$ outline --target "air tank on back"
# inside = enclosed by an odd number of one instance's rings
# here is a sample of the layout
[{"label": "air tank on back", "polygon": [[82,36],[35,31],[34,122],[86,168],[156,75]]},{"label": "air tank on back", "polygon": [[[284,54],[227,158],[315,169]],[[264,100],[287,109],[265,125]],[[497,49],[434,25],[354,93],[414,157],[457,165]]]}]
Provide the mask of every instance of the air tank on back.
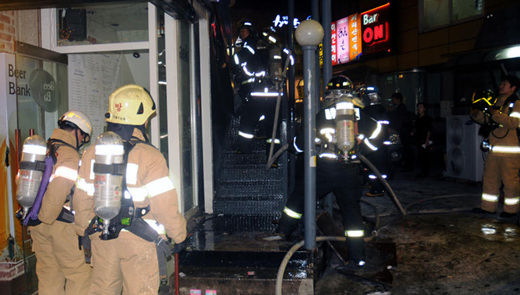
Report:
[{"label": "air tank on back", "polygon": [[94,190],[95,214],[103,220],[104,228],[103,226],[104,234],[108,234],[110,220],[117,216],[121,207],[123,176],[124,171],[119,171],[116,167],[123,163],[124,147],[122,138],[114,132],[107,131],[96,138],[94,173],[95,173]]},{"label": "air tank on back", "polygon": [[348,93],[349,94],[342,94],[339,99],[336,105],[336,119],[335,117],[336,125],[337,147],[346,154],[354,148],[355,144],[355,122],[356,118],[352,94]]},{"label": "air tank on back", "polygon": [[17,181],[18,185],[17,190],[17,201],[23,208],[23,217],[25,217],[30,208],[34,203],[37,194],[42,180],[43,172],[45,165],[45,160],[47,149],[46,141],[41,137],[37,135],[34,135],[29,137],[24,141],[20,165],[17,177]]}]

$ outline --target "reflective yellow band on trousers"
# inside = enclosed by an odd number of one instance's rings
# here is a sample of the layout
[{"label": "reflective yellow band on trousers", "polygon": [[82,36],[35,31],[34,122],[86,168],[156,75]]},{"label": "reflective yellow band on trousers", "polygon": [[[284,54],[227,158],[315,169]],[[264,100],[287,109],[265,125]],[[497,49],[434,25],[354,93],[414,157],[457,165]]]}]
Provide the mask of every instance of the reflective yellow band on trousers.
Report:
[{"label": "reflective yellow band on trousers", "polygon": [[286,214],[290,217],[296,219],[300,219],[302,218],[302,214],[294,211],[287,207],[285,207],[283,211]]},{"label": "reflective yellow band on trousers", "polygon": [[354,238],[357,237],[363,237],[364,235],[364,231],[362,230],[345,230],[345,236],[348,237]]},{"label": "reflective yellow band on trousers", "polygon": [[485,194],[482,194],[482,200],[484,200],[490,202],[498,202],[498,197],[497,195],[493,195],[487,194],[483,193]]},{"label": "reflective yellow band on trousers", "polygon": [[515,205],[519,203],[520,201],[520,197],[515,197],[517,198],[505,198],[504,200],[504,204],[507,205]]}]

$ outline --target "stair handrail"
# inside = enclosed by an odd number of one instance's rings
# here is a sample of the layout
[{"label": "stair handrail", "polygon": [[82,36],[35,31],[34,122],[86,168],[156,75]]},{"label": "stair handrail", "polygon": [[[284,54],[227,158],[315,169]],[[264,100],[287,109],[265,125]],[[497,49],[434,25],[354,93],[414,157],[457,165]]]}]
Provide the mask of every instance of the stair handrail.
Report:
[{"label": "stair handrail", "polygon": [[278,150],[273,157],[275,140],[277,131],[277,127],[279,118],[279,113],[281,101],[282,86],[284,81],[286,80],[287,70],[288,69],[290,60],[291,60],[292,52],[289,48],[288,50],[287,57],[286,62],[285,60],[284,68],[282,72],[281,79],[275,83],[277,92],[278,93],[275,111],[275,115],[273,123],[273,129],[272,133],[270,146],[269,151],[269,155],[267,161],[266,168],[265,166],[266,171],[269,170],[278,157],[289,147],[287,143]]}]

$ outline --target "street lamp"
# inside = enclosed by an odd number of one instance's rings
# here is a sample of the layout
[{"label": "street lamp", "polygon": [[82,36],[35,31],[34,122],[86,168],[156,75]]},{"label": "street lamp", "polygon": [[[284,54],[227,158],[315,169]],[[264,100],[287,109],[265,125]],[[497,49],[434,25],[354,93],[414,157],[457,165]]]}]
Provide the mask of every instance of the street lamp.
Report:
[{"label": "street lamp", "polygon": [[316,138],[315,108],[316,110],[316,94],[315,75],[319,75],[316,70],[315,53],[317,49],[317,45],[322,41],[324,34],[321,24],[315,20],[309,19],[301,23],[295,31],[295,38],[300,45],[303,51],[304,94],[304,149],[305,201],[304,221],[305,229],[305,248],[308,250],[314,250],[316,243],[316,226],[315,222],[316,216],[316,154],[314,139]]}]

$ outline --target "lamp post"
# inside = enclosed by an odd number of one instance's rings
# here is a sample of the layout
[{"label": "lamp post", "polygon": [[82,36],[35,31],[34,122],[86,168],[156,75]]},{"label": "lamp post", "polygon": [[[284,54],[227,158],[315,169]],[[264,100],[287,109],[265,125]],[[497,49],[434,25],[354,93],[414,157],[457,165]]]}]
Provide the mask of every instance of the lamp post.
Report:
[{"label": "lamp post", "polygon": [[317,75],[315,60],[315,54],[318,44],[322,41],[324,34],[323,28],[320,23],[311,19],[302,22],[295,31],[295,36],[303,51],[304,94],[304,146],[305,204],[304,216],[305,234],[305,248],[308,250],[314,250],[316,243],[316,223],[315,225],[316,214],[316,153],[314,141],[316,137],[316,124],[315,120],[316,98],[316,94],[315,75]]}]

